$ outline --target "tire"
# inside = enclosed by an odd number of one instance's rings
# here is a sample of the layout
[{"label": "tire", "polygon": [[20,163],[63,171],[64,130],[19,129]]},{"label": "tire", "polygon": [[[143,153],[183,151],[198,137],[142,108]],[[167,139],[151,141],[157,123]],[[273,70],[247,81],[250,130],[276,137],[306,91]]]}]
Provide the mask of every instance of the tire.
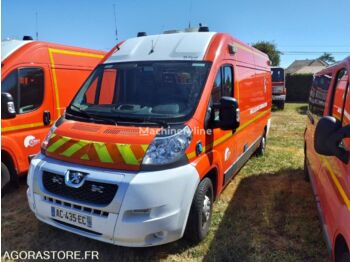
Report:
[{"label": "tire", "polygon": [[348,252],[344,253],[338,258],[340,259],[336,259],[336,262],[350,262],[350,253]]},{"label": "tire", "polygon": [[279,105],[279,108],[282,110],[284,110],[285,105],[285,101],[281,101]]},{"label": "tire", "polygon": [[4,193],[4,190],[9,184],[11,180],[11,175],[9,170],[7,166],[3,163],[1,163],[1,181],[2,197]]},{"label": "tire", "polygon": [[263,156],[265,154],[266,148],[266,135],[265,132],[261,139],[260,144],[255,153],[255,155],[259,157],[259,156]]},{"label": "tire", "polygon": [[185,237],[189,240],[194,243],[198,243],[204,239],[208,233],[211,222],[212,211],[213,201],[213,184],[209,178],[204,178],[199,184],[193,199],[188,219],[185,232]]}]

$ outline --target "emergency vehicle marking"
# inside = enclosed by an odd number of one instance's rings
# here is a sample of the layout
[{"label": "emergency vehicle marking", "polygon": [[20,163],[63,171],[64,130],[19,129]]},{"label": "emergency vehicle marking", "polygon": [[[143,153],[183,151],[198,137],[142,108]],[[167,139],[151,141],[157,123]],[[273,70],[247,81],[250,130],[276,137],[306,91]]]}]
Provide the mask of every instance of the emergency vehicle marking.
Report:
[{"label": "emergency vehicle marking", "polygon": [[53,83],[55,92],[57,108],[58,117],[62,116],[61,115],[61,110],[59,97],[59,93],[58,89],[56,72],[54,58],[53,59],[53,54],[62,54],[69,55],[82,56],[96,58],[101,58],[101,59],[105,56],[103,55],[96,54],[90,53],[80,52],[76,51],[72,51],[60,49],[48,48],[51,65],[53,78]]},{"label": "emergency vehicle marking", "polygon": [[39,127],[44,126],[43,122],[38,122],[36,123],[32,123],[20,125],[4,127],[1,128],[2,133],[13,131],[24,129]]},{"label": "emergency vehicle marking", "polygon": [[[232,131],[227,134],[224,135],[217,139],[212,143],[203,146],[203,152],[207,153],[210,150],[215,146],[216,146],[222,143],[231,138],[234,134],[239,132],[241,131],[261,118],[271,111],[269,110],[268,110],[261,112],[261,113],[249,121],[248,121],[242,125],[237,129],[235,133],[232,132]],[[197,156],[196,150],[187,154],[188,159],[191,159]]]},{"label": "emergency vehicle marking", "polygon": [[31,135],[27,136],[24,139],[24,144],[25,148],[32,147],[33,147],[38,144],[40,143],[40,139],[38,139]]},{"label": "emergency vehicle marking", "polygon": [[250,114],[254,114],[255,113],[261,109],[265,108],[266,106],[267,108],[267,102],[264,103],[250,109]]},{"label": "emergency vehicle marking", "polygon": [[149,145],[147,144],[130,144],[108,143],[101,142],[95,141],[81,140],[77,140],[64,136],[52,135],[50,138],[49,144],[47,148],[47,152],[49,153],[58,155],[62,157],[66,157],[78,159],[83,160],[87,160],[98,161],[104,163],[119,163],[123,162],[127,165],[139,165],[142,161],[143,157],[147,150]]},{"label": "emergency vehicle marking", "polygon": [[330,163],[329,163],[328,159],[322,156],[321,155],[321,159],[322,159],[324,164],[329,172],[330,175],[333,181],[341,196],[344,202],[344,203],[350,212],[350,200],[345,192],[336,175],[332,168]]}]

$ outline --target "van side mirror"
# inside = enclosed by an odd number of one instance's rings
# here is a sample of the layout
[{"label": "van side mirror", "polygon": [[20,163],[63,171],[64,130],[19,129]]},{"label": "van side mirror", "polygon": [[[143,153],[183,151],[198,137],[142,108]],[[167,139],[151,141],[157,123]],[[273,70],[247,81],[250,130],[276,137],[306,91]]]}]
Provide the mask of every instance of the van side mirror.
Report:
[{"label": "van side mirror", "polygon": [[2,92],[1,95],[1,101],[2,99],[1,106],[1,118],[4,119],[11,119],[16,117],[16,112],[14,103],[12,95],[8,93]]},{"label": "van side mirror", "polygon": [[341,128],[341,123],[335,118],[330,116],[326,116],[321,118],[318,123],[316,127],[314,138],[314,145],[315,151],[319,154],[329,156],[335,156],[339,159],[346,164],[349,162],[350,153],[344,148],[341,145],[344,138],[350,138],[350,125]]},{"label": "van side mirror", "polygon": [[231,97],[223,96],[220,101],[219,112],[219,121],[217,125],[220,128],[224,130],[235,130],[239,127],[240,123],[240,113],[238,103],[236,99]]}]

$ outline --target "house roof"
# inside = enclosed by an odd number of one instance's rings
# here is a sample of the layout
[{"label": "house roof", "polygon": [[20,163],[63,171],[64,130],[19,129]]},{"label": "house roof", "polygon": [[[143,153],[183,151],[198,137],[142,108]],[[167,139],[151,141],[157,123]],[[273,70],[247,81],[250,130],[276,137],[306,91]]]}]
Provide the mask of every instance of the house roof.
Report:
[{"label": "house roof", "polygon": [[308,59],[304,60],[295,60],[291,65],[286,68],[286,74],[309,74],[307,73],[313,74],[322,69],[328,66],[328,63],[325,62],[319,59],[315,59],[309,60],[311,59]]}]

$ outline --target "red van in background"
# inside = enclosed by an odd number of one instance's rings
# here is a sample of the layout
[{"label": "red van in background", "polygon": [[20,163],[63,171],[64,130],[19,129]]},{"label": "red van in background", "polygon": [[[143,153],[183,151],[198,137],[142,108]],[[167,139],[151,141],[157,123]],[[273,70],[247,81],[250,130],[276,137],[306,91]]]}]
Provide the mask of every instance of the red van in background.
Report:
[{"label": "red van in background", "polygon": [[350,244],[350,163],[349,159],[350,153],[350,90],[349,86],[350,56],[343,61],[327,68],[315,74],[310,94],[307,126],[305,132],[305,168],[306,176],[310,178],[316,199],[327,244],[332,254],[334,261],[350,261],[350,256],[349,252]]},{"label": "red van in background", "polygon": [[285,70],[281,67],[271,67],[272,81],[272,100],[274,105],[278,108],[283,110],[284,108],[285,103],[286,99],[286,95],[285,76]]},{"label": "red van in background", "polygon": [[1,117],[1,169],[2,189],[11,179],[16,180],[18,175],[26,174],[29,166],[30,158],[40,151],[40,145],[51,126],[61,115],[68,104],[83,82],[104,56],[106,52],[37,41],[25,40],[2,41],[1,60],[1,96],[2,100]]}]

